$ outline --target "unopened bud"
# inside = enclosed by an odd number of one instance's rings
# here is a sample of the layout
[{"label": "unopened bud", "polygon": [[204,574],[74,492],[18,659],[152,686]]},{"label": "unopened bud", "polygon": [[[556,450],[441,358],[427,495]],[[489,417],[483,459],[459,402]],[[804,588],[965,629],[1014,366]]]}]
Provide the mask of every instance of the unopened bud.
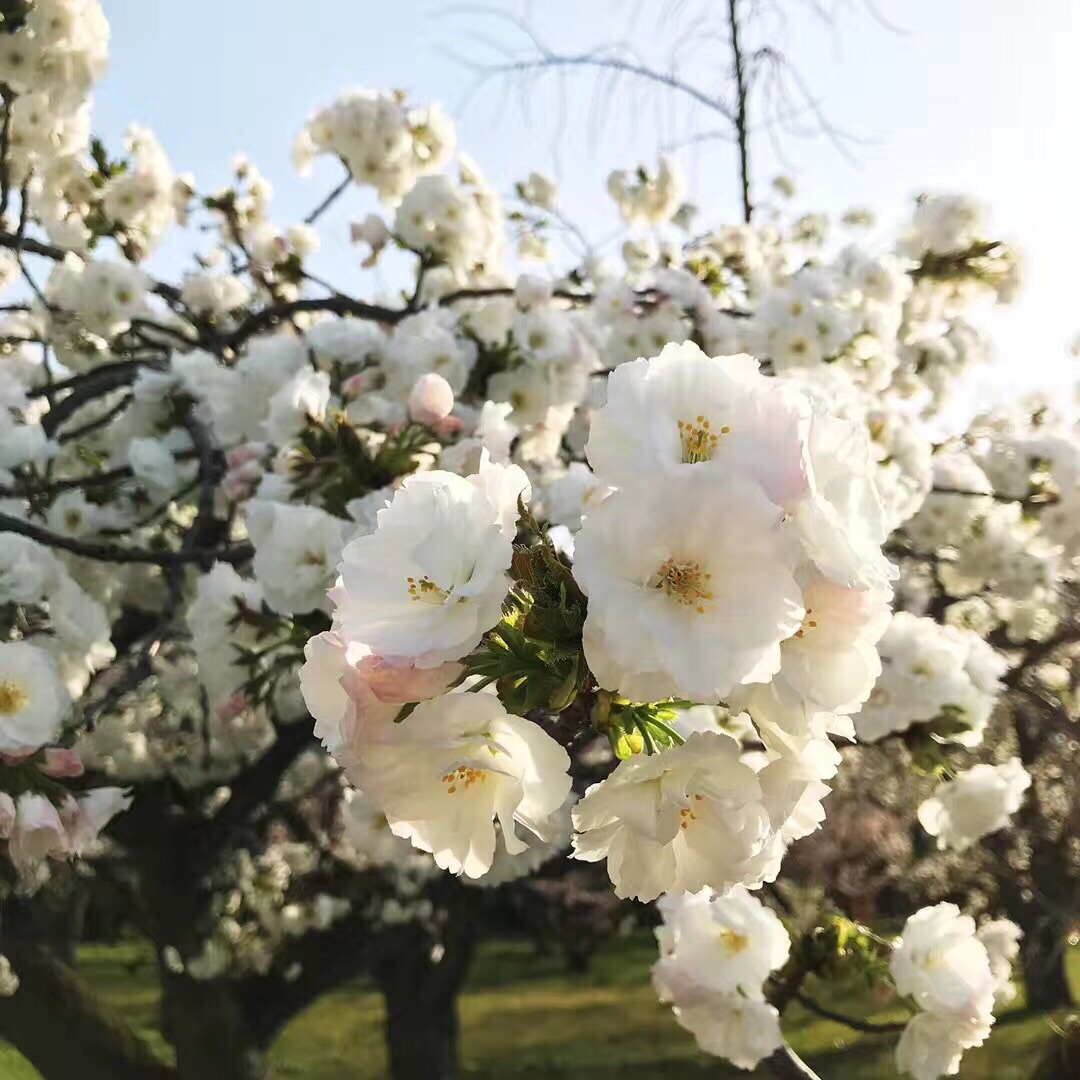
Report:
[{"label": "unopened bud", "polygon": [[454,407],[454,393],[448,382],[441,376],[435,373],[429,373],[420,377],[415,383],[409,396],[409,413],[413,420],[420,424],[433,425],[446,418]]}]

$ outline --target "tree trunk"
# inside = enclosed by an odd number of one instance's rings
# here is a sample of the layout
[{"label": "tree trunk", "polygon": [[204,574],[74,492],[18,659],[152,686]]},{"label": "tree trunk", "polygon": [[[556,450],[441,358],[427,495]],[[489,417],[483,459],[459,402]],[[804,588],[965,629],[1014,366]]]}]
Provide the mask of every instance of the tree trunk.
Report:
[{"label": "tree trunk", "polygon": [[437,918],[441,917],[436,934],[416,923],[387,928],[372,941],[372,972],[386,1002],[386,1036],[392,1080],[456,1080],[460,1075],[457,997],[471,962],[474,942],[467,890],[453,879],[439,883],[445,893],[437,907]]},{"label": "tree trunk", "polygon": [[160,1061],[143,1041],[118,1017],[113,1015],[89,993],[70,969],[39,945],[15,941],[7,934],[2,946],[21,982],[18,990],[11,998],[0,998],[0,1031],[47,1080],[179,1080],[177,1072]]},{"label": "tree trunk", "polygon": [[260,1044],[245,1015],[240,998],[227,979],[199,981],[186,976],[163,973],[162,1023],[164,1034],[176,1051],[178,1073],[186,1080],[264,1080],[267,1074],[266,1047]]},{"label": "tree trunk", "polygon": [[1020,961],[1024,977],[1028,1008],[1040,1011],[1048,1011],[1068,1007],[1072,1004],[1070,989],[1066,974],[1066,958],[1065,939],[1067,927],[1036,912],[1035,917],[1025,920],[1022,916],[1018,921],[1025,933],[1020,942]]},{"label": "tree trunk", "polygon": [[384,985],[386,1008],[386,1035],[391,1077],[395,1080],[457,1080],[459,1073],[459,1034],[455,991],[441,986],[408,986],[405,980],[394,980],[394,985]]}]

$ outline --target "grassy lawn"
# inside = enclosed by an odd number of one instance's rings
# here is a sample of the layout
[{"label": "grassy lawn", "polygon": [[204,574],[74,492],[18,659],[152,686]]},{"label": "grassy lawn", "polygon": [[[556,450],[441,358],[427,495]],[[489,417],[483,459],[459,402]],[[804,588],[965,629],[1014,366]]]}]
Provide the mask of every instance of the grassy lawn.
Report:
[{"label": "grassy lawn", "polygon": [[[557,956],[536,958],[528,946],[516,943],[491,943],[483,950],[461,1002],[465,1075],[476,1080],[507,1080],[517,1077],[550,1080],[653,1080],[772,1076],[763,1071],[748,1075],[698,1053],[691,1037],[679,1028],[668,1010],[657,1003],[647,977],[656,952],[651,940],[644,936],[619,943],[598,956],[589,975],[567,977]],[[286,1029],[273,1050],[272,1080],[384,1080],[387,1065],[381,1039],[382,1000],[360,981],[321,1000]],[[814,1018],[794,1004],[783,1025],[796,1049],[828,1080],[860,1080],[896,1076],[891,1057],[895,1036],[859,1036],[843,1027]],[[156,995],[149,958],[140,944],[86,947],[81,952],[82,973],[165,1055],[167,1051],[156,1029]],[[1054,1017],[1035,1017],[997,1026],[986,1046],[965,1055],[960,1077],[970,1080],[1026,1080],[1048,1040],[1054,1037]],[[1,1080],[39,1080],[38,1075],[11,1047],[0,1045]],[[831,988],[819,992],[821,1000],[856,1016],[856,1004]],[[1074,991],[1080,992],[1080,949],[1070,956]],[[899,1018],[885,1011],[873,1014],[877,1020]]]}]

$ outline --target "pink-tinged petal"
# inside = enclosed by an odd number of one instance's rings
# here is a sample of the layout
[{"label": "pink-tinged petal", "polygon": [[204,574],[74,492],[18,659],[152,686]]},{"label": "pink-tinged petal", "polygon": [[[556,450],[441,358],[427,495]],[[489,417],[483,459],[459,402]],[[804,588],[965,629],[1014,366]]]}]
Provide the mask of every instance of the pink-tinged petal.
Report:
[{"label": "pink-tinged petal", "polygon": [[341,744],[347,745],[359,738],[377,738],[376,730],[392,723],[400,710],[400,702],[382,702],[373,692],[362,662],[358,665],[349,665],[339,680],[347,698],[347,707],[340,723]]},{"label": "pink-tinged petal", "polygon": [[380,702],[398,704],[428,700],[445,692],[464,672],[464,666],[456,662],[448,662],[433,668],[418,668],[412,665],[393,666],[380,657],[370,656],[361,661],[358,669],[367,680],[372,692]]},{"label": "pink-tinged petal", "polygon": [[81,776],[84,771],[84,766],[75,750],[54,747],[46,750],[44,760],[40,767],[41,771],[46,775],[53,778],[68,778]]},{"label": "pink-tinged petal", "polygon": [[0,760],[9,765],[17,765],[33,755],[38,749],[34,747],[24,747],[18,749],[2,752],[0,752]]}]

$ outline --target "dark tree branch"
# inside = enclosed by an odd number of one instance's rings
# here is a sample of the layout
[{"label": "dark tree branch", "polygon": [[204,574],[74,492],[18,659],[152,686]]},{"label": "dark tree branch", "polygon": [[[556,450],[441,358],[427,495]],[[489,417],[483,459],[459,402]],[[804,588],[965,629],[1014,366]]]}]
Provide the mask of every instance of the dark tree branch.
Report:
[{"label": "dark tree branch", "polygon": [[819,1004],[807,994],[800,991],[795,994],[795,999],[808,1011],[822,1018],[844,1025],[857,1032],[872,1034],[894,1034],[902,1031],[906,1027],[906,1022],[874,1022],[848,1016]]},{"label": "dark tree branch", "polygon": [[352,175],[347,172],[345,177],[341,181],[304,219],[305,224],[314,224],[348,188],[352,182]]},{"label": "dark tree branch", "polygon": [[141,563],[168,567],[209,560],[236,563],[245,561],[253,555],[253,546],[245,541],[223,548],[155,551],[102,544],[68,537],[4,513],[0,513],[0,532],[12,532],[32,539],[44,545],[97,561],[119,564],[132,564]]},{"label": "dark tree branch", "polygon": [[276,740],[265,753],[231,784],[231,796],[213,819],[213,829],[224,831],[245,821],[254,810],[271,799],[284,773],[304,750],[315,746],[310,724],[302,721],[279,728]]},{"label": "dark tree branch", "polygon": [[12,997],[0,998],[0,1031],[38,1070],[45,1080],[70,1080],[77,1076],[85,1080],[179,1080],[178,1072],[161,1062],[120,1016],[111,1013],[82,983],[76,975],[42,947],[13,932],[4,935],[2,947],[20,979],[20,987]]},{"label": "dark tree branch", "polygon": [[347,296],[335,296],[302,299],[268,306],[248,316],[231,332],[224,336],[224,344],[233,349],[239,349],[253,336],[282,322],[301,312],[323,312],[390,324],[396,323],[408,314],[407,310],[393,309],[370,304]]},{"label": "dark tree branch", "polygon": [[728,0],[728,11],[733,67],[736,89],[736,109],[734,118],[739,156],[739,170],[744,221],[749,224],[752,217],[752,207],[750,190],[748,116],[748,98],[747,77],[739,34],[738,0]]}]

